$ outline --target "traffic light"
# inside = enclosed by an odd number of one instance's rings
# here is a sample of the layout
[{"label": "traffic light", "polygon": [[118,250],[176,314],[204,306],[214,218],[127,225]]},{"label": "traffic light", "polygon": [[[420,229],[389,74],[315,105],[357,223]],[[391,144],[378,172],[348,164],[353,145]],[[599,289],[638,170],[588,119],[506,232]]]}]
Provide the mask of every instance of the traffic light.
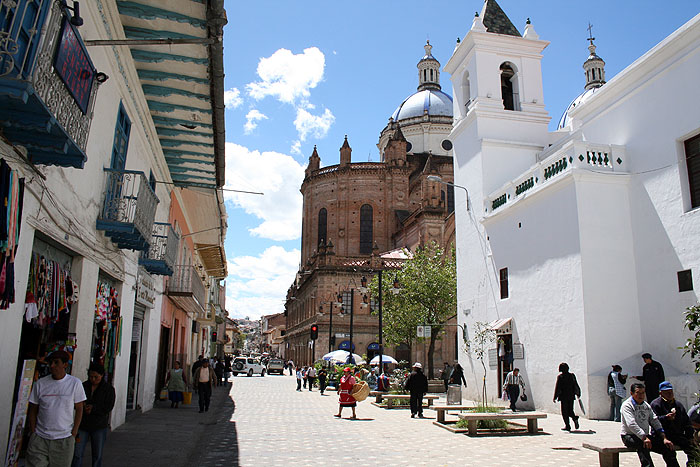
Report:
[{"label": "traffic light", "polygon": [[217,340],[217,331],[212,331],[211,338],[212,342],[216,342]]},{"label": "traffic light", "polygon": [[310,332],[310,336],[311,340],[316,340],[318,337],[318,326],[316,325],[312,325],[311,328]]}]

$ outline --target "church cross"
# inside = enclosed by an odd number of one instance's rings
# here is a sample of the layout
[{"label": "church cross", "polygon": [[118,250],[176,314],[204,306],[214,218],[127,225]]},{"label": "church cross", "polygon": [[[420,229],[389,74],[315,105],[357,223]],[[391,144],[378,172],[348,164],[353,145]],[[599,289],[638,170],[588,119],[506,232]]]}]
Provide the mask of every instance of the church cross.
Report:
[{"label": "church cross", "polygon": [[592,30],[593,26],[592,26],[589,21],[588,26],[588,28],[587,29],[589,33],[589,38],[586,40],[589,40],[593,45],[593,41],[596,39],[593,37],[592,36]]}]

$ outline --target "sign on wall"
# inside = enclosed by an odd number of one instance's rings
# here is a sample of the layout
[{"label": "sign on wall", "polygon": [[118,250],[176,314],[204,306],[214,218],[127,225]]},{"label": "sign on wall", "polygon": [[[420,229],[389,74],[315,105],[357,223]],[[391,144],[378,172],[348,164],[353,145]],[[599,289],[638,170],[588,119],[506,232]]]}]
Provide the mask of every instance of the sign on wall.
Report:
[{"label": "sign on wall", "polygon": [[142,269],[140,267],[137,277],[137,281],[136,302],[148,308],[154,308],[156,296],[155,284],[152,276]]},{"label": "sign on wall", "polygon": [[524,347],[522,343],[515,343],[512,345],[513,349],[513,358],[516,359],[520,359],[520,360],[524,359]]},{"label": "sign on wall", "polygon": [[78,32],[68,20],[64,18],[63,24],[54,62],[54,68],[83,113],[86,113],[96,72]]},{"label": "sign on wall", "polygon": [[498,351],[495,347],[494,349],[488,349],[488,362],[490,369],[497,369],[498,367]]}]

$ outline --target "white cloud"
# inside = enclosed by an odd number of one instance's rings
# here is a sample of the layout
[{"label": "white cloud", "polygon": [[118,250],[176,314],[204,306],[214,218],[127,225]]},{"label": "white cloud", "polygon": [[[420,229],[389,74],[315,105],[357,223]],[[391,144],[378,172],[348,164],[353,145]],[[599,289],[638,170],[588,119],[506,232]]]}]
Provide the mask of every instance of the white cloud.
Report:
[{"label": "white cloud", "polygon": [[256,109],[252,109],[246,116],[247,121],[244,125],[244,134],[250,134],[257,126],[259,121],[268,119],[268,117]]},{"label": "white cloud", "polygon": [[290,149],[291,154],[295,154],[302,155],[301,148],[301,141],[299,140],[295,140],[292,145]]},{"label": "white cloud", "polygon": [[234,87],[224,92],[224,104],[227,109],[234,109],[238,107],[243,103],[243,99],[240,95],[240,90]]},{"label": "white cloud", "polygon": [[300,141],[305,141],[309,134],[316,138],[322,138],[326,136],[331,126],[336,119],[329,109],[326,109],[322,115],[318,116],[313,115],[302,108],[298,108],[297,111],[297,116],[294,122],[294,124],[299,134]]},{"label": "white cloud", "polygon": [[252,319],[256,319],[263,315],[276,313],[284,311],[284,302],[287,290],[294,280],[300,257],[300,251],[296,249],[288,251],[279,246],[271,246],[258,256],[242,256],[229,259],[228,264],[229,275],[226,282],[226,308],[232,317],[243,317],[248,316]]},{"label": "white cloud", "polygon": [[257,100],[261,100],[267,96],[272,96],[285,103],[294,104],[299,100],[304,101],[308,100],[310,94],[309,90],[316,87],[323,77],[325,65],[325,55],[316,47],[311,47],[304,50],[302,54],[294,54],[289,50],[283,48],[278,50],[269,57],[260,59],[257,70],[260,81],[247,84],[247,89],[250,96]]},{"label": "white cloud", "polygon": [[261,224],[249,230],[252,235],[277,241],[284,241],[298,239],[301,233],[302,197],[299,188],[304,178],[304,167],[288,155],[275,152],[260,152],[232,143],[226,143],[226,188],[262,192],[264,196],[231,192],[224,192],[227,199],[250,214],[262,220]]}]

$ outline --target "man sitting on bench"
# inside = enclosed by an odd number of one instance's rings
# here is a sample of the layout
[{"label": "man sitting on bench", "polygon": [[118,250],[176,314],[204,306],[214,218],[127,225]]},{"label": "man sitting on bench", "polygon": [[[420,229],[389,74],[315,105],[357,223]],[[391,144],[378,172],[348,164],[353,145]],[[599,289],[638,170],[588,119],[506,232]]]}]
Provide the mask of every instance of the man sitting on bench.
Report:
[{"label": "man sitting on bench", "polygon": [[[645,385],[637,383],[630,386],[631,397],[624,401],[621,407],[621,437],[624,445],[637,451],[642,467],[654,467],[650,451],[656,452],[662,455],[668,467],[679,467],[672,442],[666,438],[661,424],[650,406],[645,400]],[[654,434],[650,434],[650,426],[654,428]]]},{"label": "man sitting on bench", "polygon": [[671,440],[677,448],[681,449],[688,455],[688,465],[695,465],[697,461],[697,447],[693,442],[694,430],[685,408],[680,401],[675,400],[673,388],[669,381],[665,381],[659,384],[660,396],[650,402],[652,409],[663,426],[666,437]]}]

